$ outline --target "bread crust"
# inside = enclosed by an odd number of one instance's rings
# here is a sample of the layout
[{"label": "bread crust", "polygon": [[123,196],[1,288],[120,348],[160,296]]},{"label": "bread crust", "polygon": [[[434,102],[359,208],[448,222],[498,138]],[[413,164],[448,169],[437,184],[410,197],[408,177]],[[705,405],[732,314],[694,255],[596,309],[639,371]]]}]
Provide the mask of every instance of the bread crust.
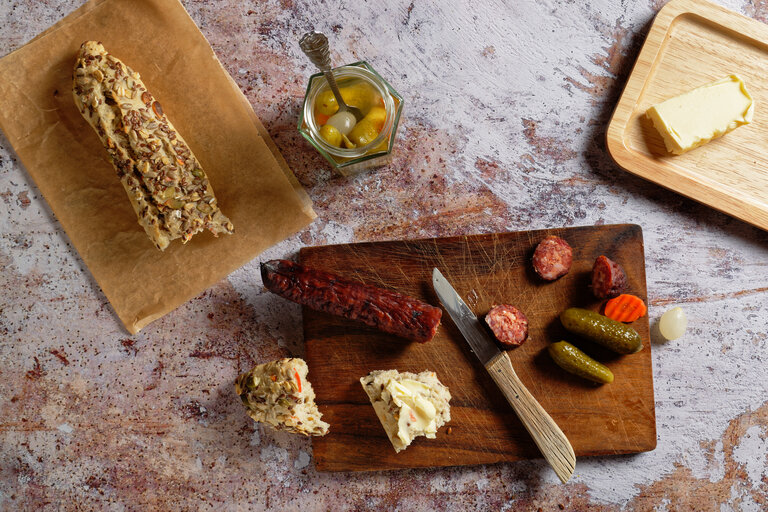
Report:
[{"label": "bread crust", "polygon": [[282,430],[308,436],[322,436],[328,433],[329,424],[324,422],[315,402],[315,393],[307,377],[308,369],[305,361],[299,358],[285,358],[258,365],[248,372],[242,373],[236,380],[235,389],[251,418],[258,422],[266,424],[277,430]]}]

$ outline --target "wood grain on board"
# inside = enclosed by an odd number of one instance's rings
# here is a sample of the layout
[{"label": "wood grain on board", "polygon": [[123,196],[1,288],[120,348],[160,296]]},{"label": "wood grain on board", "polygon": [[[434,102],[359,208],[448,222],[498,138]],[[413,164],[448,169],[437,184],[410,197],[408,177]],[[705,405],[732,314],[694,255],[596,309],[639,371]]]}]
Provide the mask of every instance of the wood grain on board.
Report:
[{"label": "wood grain on board", "polygon": [[[431,285],[431,270],[437,266],[479,317],[497,303],[514,303],[527,314],[530,324],[529,341],[508,353],[521,380],[568,436],[577,456],[642,452],[656,447],[656,433],[648,317],[633,322],[645,342],[643,351],[622,357],[568,334],[559,323],[558,313],[571,306],[598,309],[602,302],[593,297],[588,286],[591,268],[595,258],[603,253],[623,265],[629,278],[629,291],[647,300],[642,229],[636,225],[610,225],[405,241],[379,242],[301,248],[301,263],[363,282],[396,290],[440,306]],[[489,463],[541,457],[528,434],[446,313],[434,339],[424,344],[412,343],[351,321],[303,308],[306,357],[320,410],[331,426],[328,436],[313,439],[316,468],[325,471],[357,471]],[[436,439],[417,438],[408,449],[396,455],[358,379],[372,370],[434,371],[451,392],[451,421],[439,430]],[[553,364],[546,351],[547,344],[568,339],[610,367],[616,378],[610,385],[598,386],[566,373]],[[575,250],[571,272],[555,282],[543,282],[533,271],[529,260],[537,243],[550,233],[564,237]]]},{"label": "wood grain on board", "polygon": [[[611,120],[607,132],[607,144],[610,154],[619,165],[628,171],[764,229],[768,229],[768,153],[766,143],[768,137],[768,82],[768,25],[703,0],[671,0],[656,16]],[[663,140],[645,114],[648,107],[730,74],[739,74],[755,102],[754,122],[682,155],[672,155],[666,151]]]}]

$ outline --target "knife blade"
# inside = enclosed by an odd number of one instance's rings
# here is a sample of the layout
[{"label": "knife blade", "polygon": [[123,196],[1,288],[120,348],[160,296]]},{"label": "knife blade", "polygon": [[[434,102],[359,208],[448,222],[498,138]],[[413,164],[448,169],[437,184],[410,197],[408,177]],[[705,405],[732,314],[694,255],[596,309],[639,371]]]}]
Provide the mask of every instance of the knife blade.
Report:
[{"label": "knife blade", "polygon": [[506,352],[500,351],[485,330],[476,316],[438,269],[433,268],[433,287],[439,299],[475,354],[488,372],[518,416],[549,464],[564,484],[572,475],[575,468],[575,454],[567,437],[519,379]]},{"label": "knife blade", "polygon": [[433,286],[441,302],[469,344],[472,350],[480,361],[484,365],[499,355],[500,351],[485,331],[475,315],[436,267],[433,271]]}]

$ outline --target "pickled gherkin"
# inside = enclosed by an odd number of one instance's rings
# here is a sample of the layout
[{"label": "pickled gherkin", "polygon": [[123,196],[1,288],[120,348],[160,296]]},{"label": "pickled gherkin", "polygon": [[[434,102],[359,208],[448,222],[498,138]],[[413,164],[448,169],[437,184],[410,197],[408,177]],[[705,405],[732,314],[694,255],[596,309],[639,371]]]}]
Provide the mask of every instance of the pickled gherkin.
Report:
[{"label": "pickled gherkin", "polygon": [[578,376],[601,384],[613,382],[614,378],[613,374],[609,368],[595,360],[573,345],[565,341],[561,341],[548,346],[548,352],[556,364],[566,371]]},{"label": "pickled gherkin", "polygon": [[569,308],[559,315],[561,322],[566,329],[572,333],[582,336],[621,354],[630,354],[643,350],[642,340],[638,332],[629,326],[611,319],[596,312],[580,308]]}]

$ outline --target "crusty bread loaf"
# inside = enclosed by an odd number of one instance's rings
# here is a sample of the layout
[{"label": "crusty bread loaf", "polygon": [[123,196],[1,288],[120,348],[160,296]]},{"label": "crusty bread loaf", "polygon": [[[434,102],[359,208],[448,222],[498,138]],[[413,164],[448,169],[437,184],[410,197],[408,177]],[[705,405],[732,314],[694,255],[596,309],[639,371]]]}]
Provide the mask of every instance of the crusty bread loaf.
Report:
[{"label": "crusty bread loaf", "polygon": [[328,432],[329,424],[321,420],[322,415],[315,404],[315,394],[311,385],[307,378],[308,368],[305,361],[299,358],[285,358],[259,365],[238,377],[235,384],[236,391],[252,419],[258,422],[267,424],[276,429],[305,435],[322,436]]},{"label": "crusty bread loaf", "polygon": [[163,251],[172,240],[179,238],[185,243],[195,234],[207,228],[215,235],[233,232],[233,225],[220,210],[208,179],[199,162],[163,112],[162,108],[145,86],[137,73],[106,51],[100,42],[90,41],[82,43],[74,70],[73,91],[75,103],[83,116],[95,130],[107,150],[138,217],[138,221],[154,244]]},{"label": "crusty bread loaf", "polygon": [[376,413],[396,453],[406,449],[416,437],[421,436],[432,439],[436,437],[437,430],[451,419],[449,402],[451,398],[448,388],[441,383],[434,372],[424,371],[417,374],[406,372],[401,373],[396,370],[378,370],[360,378],[360,383],[367,394]]}]

